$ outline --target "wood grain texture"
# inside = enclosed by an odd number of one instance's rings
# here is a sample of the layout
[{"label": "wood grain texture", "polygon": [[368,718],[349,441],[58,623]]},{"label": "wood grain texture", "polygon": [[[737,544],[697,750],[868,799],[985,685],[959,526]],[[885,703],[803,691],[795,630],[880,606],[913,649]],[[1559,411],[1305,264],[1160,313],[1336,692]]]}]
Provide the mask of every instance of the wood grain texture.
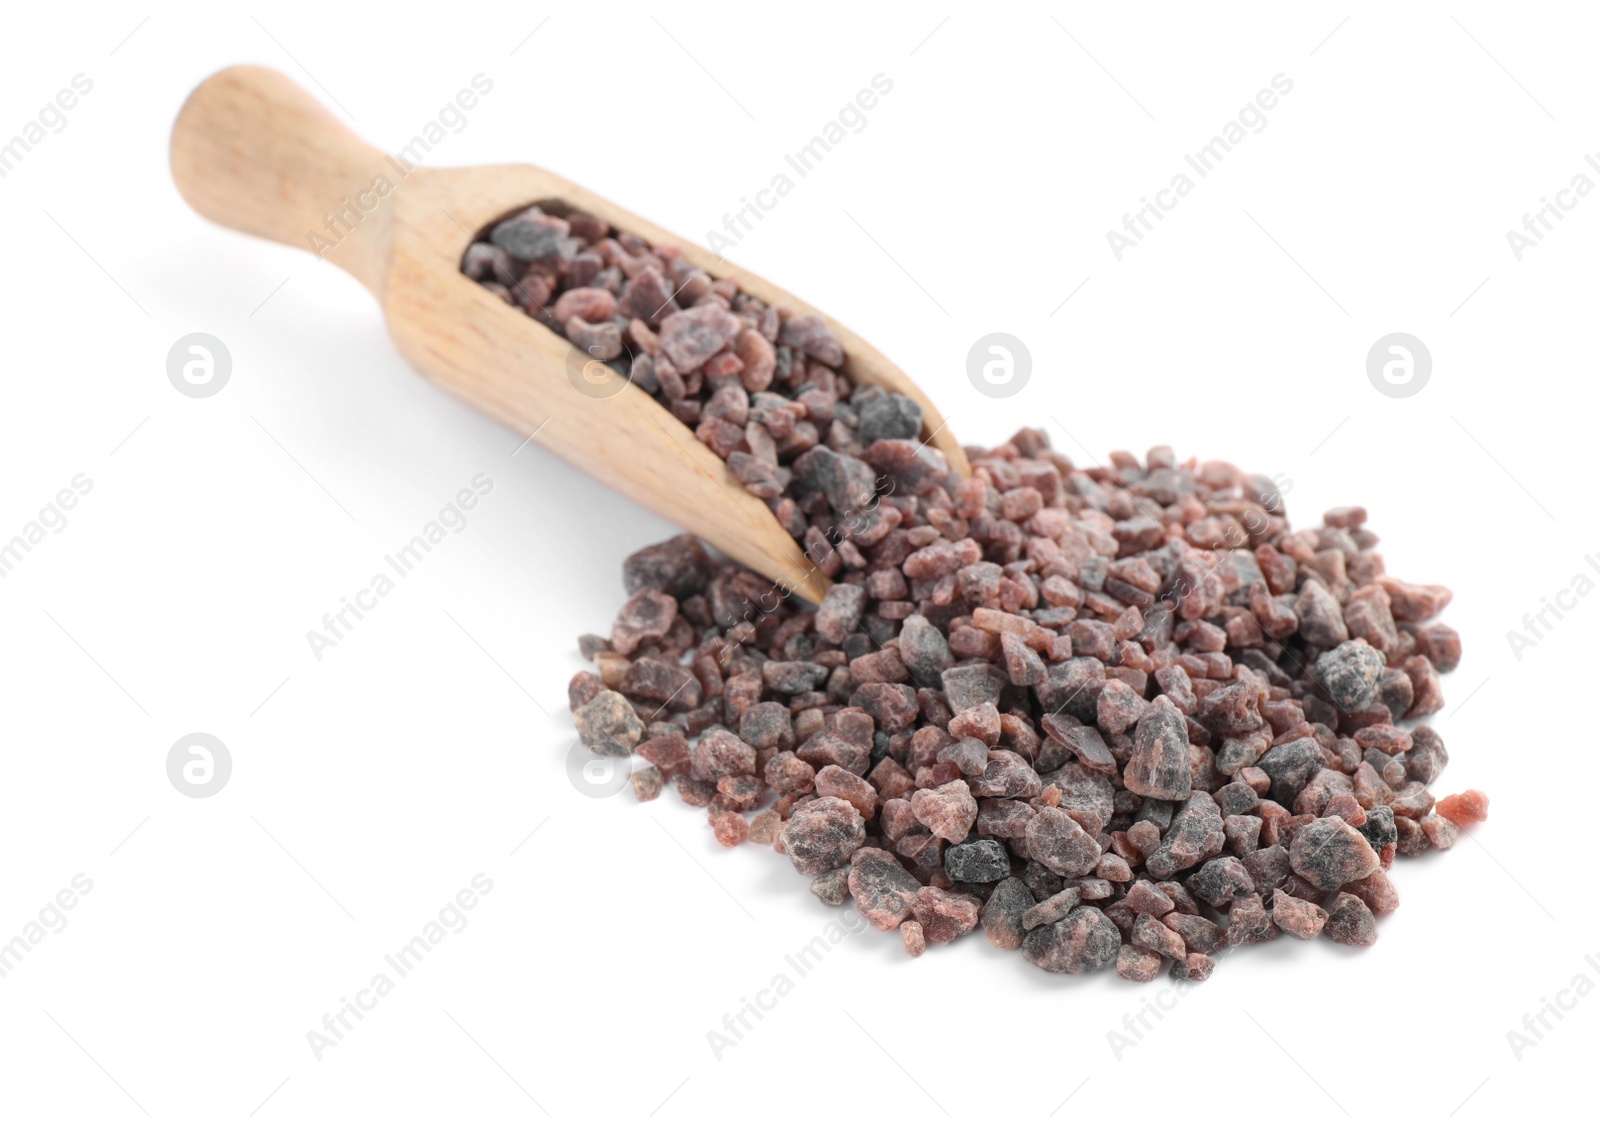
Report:
[{"label": "wood grain texture", "polygon": [[[365,144],[293,81],[267,68],[240,65],[217,73],[192,92],[173,126],[171,164],[178,190],[198,212],[222,225],[317,252],[358,279],[379,301],[397,349],[419,371],[477,408],[800,597],[818,602],[829,585],[762,501],[750,495],[709,447],[647,394],[631,385],[604,399],[586,393],[574,376],[587,358],[566,340],[464,276],[458,268],[471,234],[531,202],[556,199],[658,245],[672,244],[714,278],[737,277],[743,289],[763,301],[803,313],[821,313],[770,283],[560,177],[528,165],[444,169],[411,168]],[[847,355],[843,371],[854,381],[904,394],[923,407],[925,440],[943,452],[954,470],[968,471],[966,457],[930,398],[861,337],[823,315]]]}]

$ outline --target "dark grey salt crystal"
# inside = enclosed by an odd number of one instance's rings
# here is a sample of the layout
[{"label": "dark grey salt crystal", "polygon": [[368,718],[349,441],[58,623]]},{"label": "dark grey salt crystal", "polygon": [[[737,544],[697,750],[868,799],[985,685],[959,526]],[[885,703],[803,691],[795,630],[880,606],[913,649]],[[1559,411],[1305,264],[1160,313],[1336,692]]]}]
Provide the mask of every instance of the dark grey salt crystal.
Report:
[{"label": "dark grey salt crystal", "polygon": [[873,396],[866,395],[870,391],[865,389],[851,402],[857,410],[859,419],[857,430],[862,443],[869,444],[882,439],[914,439],[921,433],[922,411],[915,401],[898,393],[885,393],[881,390],[869,389]]},{"label": "dark grey salt crystal", "polygon": [[946,875],[953,881],[968,883],[982,883],[1002,880],[1011,874],[1011,862],[1005,848],[999,841],[987,838],[979,838],[947,847],[944,854],[944,867]]},{"label": "dark grey salt crystal", "polygon": [[1384,673],[1385,661],[1383,654],[1362,640],[1346,642],[1319,656],[1311,670],[1316,682],[1343,711],[1352,712],[1368,707],[1377,694],[1378,682]]}]

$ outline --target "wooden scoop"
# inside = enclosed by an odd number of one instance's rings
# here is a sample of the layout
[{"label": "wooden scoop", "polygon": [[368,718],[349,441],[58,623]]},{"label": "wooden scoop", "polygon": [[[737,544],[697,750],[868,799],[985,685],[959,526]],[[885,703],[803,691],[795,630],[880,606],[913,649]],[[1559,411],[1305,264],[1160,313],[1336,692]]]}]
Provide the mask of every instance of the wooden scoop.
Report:
[{"label": "wooden scoop", "polygon": [[[568,341],[464,275],[459,268],[468,242],[490,224],[531,203],[558,202],[660,245],[674,245],[713,278],[734,275],[747,293],[800,314],[819,312],[765,281],[541,168],[519,165],[453,169],[414,168],[365,144],[305,91],[279,72],[256,66],[234,66],[211,76],[191,93],[174,124],[170,161],[178,190],[197,212],[225,226],[314,251],[359,279],[382,305],[394,342],[414,368],[474,406],[800,597],[819,602],[829,584],[762,501],[749,494],[718,457],[656,400],[632,384],[603,399],[581,389],[583,356]],[[855,381],[910,396],[923,410],[924,438],[944,453],[952,468],[966,473],[968,462],[932,401],[901,371],[849,329],[825,319],[847,355],[842,371]]]}]

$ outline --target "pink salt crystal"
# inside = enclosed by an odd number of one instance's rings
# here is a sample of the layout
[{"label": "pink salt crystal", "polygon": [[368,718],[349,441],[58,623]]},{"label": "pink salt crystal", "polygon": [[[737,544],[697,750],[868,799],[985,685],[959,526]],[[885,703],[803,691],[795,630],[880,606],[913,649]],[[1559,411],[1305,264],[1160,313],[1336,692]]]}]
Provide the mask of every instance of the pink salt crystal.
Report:
[{"label": "pink salt crystal", "polygon": [[851,859],[847,880],[849,891],[862,915],[878,930],[887,931],[899,926],[911,912],[912,901],[920,887],[917,881],[901,864],[894,854],[882,849],[862,848],[855,851]]},{"label": "pink salt crystal", "polygon": [[1419,820],[1430,813],[1434,807],[1434,798],[1420,783],[1410,782],[1402,789],[1396,792],[1388,803],[1395,816]]},{"label": "pink salt crystal", "polygon": [[[1023,687],[1039,684],[1046,678],[1047,670],[1035,647],[1030,643],[1014,633],[1004,632],[1000,636],[1001,651],[1010,681],[1014,686]],[[1047,649],[1053,641],[1045,645]]]},{"label": "pink salt crystal", "polygon": [[1388,576],[1382,576],[1377,581],[1389,594],[1394,615],[1397,620],[1420,623],[1431,619],[1441,613],[1450,601],[1453,595],[1449,588],[1441,585],[1413,585]]},{"label": "pink salt crystal", "polygon": [[1040,510],[1043,504],[1043,497],[1035,487],[1019,487],[1003,493],[1000,500],[1001,514],[1003,518],[1015,522],[1021,522],[1031,517]]},{"label": "pink salt crystal", "polygon": [[1328,919],[1323,929],[1323,936],[1338,943],[1356,947],[1368,947],[1377,941],[1377,931],[1372,911],[1359,897],[1348,892],[1341,892],[1335,899],[1329,910]]},{"label": "pink salt crystal", "polygon": [[592,324],[575,316],[566,320],[563,326],[564,335],[578,348],[596,359],[609,360],[619,357],[623,350],[621,330],[615,323],[607,321]]},{"label": "pink salt crystal", "polygon": [[895,798],[883,803],[880,814],[879,825],[885,839],[892,843],[914,832],[927,832],[916,818],[909,800],[902,798]]},{"label": "pink salt crystal", "polygon": [[727,775],[754,775],[756,767],[756,750],[729,731],[719,730],[707,733],[701,737],[690,757],[692,776],[699,780],[713,782]]},{"label": "pink salt crystal", "polygon": [[723,377],[742,371],[743,363],[736,354],[725,349],[703,364],[702,373],[708,379],[714,379]]},{"label": "pink salt crystal", "polygon": [[1324,813],[1331,801],[1342,794],[1353,794],[1353,782],[1349,776],[1330,768],[1324,768],[1316,771],[1310,782],[1299,792],[1294,801],[1294,813],[1298,815],[1316,816]]},{"label": "pink salt crystal", "polygon": [[1484,793],[1474,788],[1458,794],[1454,794],[1443,797],[1436,802],[1435,811],[1458,826],[1463,827],[1487,820],[1489,801]]},{"label": "pink salt crystal", "polygon": [[911,902],[911,914],[922,927],[928,943],[947,943],[975,929],[979,921],[982,905],[978,898],[969,894],[950,892],[933,887],[925,886],[918,890]]},{"label": "pink salt crystal", "polygon": [[678,603],[673,597],[656,590],[645,588],[636,592],[620,610],[610,637],[617,652],[626,655],[630,654],[643,642],[667,634],[678,612]]},{"label": "pink salt crystal", "polygon": [[1223,947],[1227,940],[1225,930],[1206,917],[1174,911],[1162,917],[1162,923],[1176,932],[1183,940],[1189,954],[1213,952]]},{"label": "pink salt crystal", "polygon": [[1353,776],[1354,786],[1354,797],[1364,808],[1371,809],[1381,805],[1386,805],[1394,798],[1394,791],[1383,779],[1381,773],[1371,763],[1363,762],[1357,768]]},{"label": "pink salt crystal", "polygon": [[773,804],[772,809],[786,822],[794,809],[807,802],[815,800],[816,795],[812,793],[787,793],[779,797]]},{"label": "pink salt crystal", "polygon": [[1321,817],[1337,817],[1353,827],[1358,828],[1366,824],[1366,813],[1352,795],[1342,794],[1332,798],[1324,808]]},{"label": "pink salt crystal", "polygon": [[917,722],[918,704],[916,691],[907,684],[862,684],[850,698],[852,704],[864,709],[877,726],[878,731],[895,732],[904,731]]},{"label": "pink salt crystal", "polygon": [[714,811],[709,816],[709,821],[717,841],[726,847],[733,847],[745,841],[749,833],[749,823],[741,813],[729,811]]},{"label": "pink salt crystal", "polygon": [[978,815],[978,805],[965,781],[958,779],[935,789],[918,790],[911,798],[913,811],[919,821],[937,836],[949,843],[959,843],[965,839]]},{"label": "pink salt crystal", "polygon": [[717,780],[717,789],[723,800],[722,805],[729,809],[745,812],[756,808],[761,802],[764,792],[764,787],[760,779],[753,775],[725,775]]},{"label": "pink salt crystal", "polygon": [[1441,683],[1437,671],[1426,656],[1419,654],[1408,658],[1400,665],[1401,669],[1410,680],[1413,688],[1413,701],[1405,714],[1408,719],[1435,713],[1445,705]]},{"label": "pink salt crystal", "polygon": [[660,336],[663,349],[679,371],[685,373],[696,370],[721,350],[741,327],[739,320],[727,311],[714,305],[704,305],[666,315],[661,322]]},{"label": "pink salt crystal", "polygon": [[635,752],[660,769],[663,774],[669,776],[688,772],[691,755],[689,742],[681,732],[670,732],[642,742],[635,748]]},{"label": "pink salt crystal", "polygon": [[1330,509],[1324,513],[1323,521],[1325,526],[1341,528],[1356,528],[1362,526],[1367,520],[1368,515],[1365,508],[1358,505],[1337,507]]},{"label": "pink salt crystal", "polygon": [[[1055,607],[1075,608],[1082,603],[1082,593],[1068,578],[1058,575],[1053,575],[1041,583],[1040,594],[1048,604]],[[1070,640],[1066,638],[1058,638],[1051,646],[1053,660],[1064,660],[1070,656]],[[1060,656],[1055,655],[1058,648],[1063,652]]]},{"label": "pink salt crystal", "polygon": [[880,804],[890,799],[909,798],[916,788],[913,778],[897,760],[891,757],[885,757],[874,766],[867,778],[876,790]]},{"label": "pink salt crystal", "polygon": [[982,836],[1010,839],[1023,837],[1028,823],[1033,817],[1036,810],[1025,802],[1015,799],[989,798],[981,801],[979,816],[976,823],[977,832]]},{"label": "pink salt crystal", "polygon": [[1055,923],[1066,917],[1080,902],[1081,898],[1076,888],[1068,887],[1029,908],[1022,916],[1021,925],[1024,930],[1031,930],[1038,927]]},{"label": "pink salt crystal", "polygon": [[865,840],[865,824],[855,807],[842,798],[813,798],[794,806],[785,822],[781,837],[785,851],[802,876],[816,876],[845,865]]},{"label": "pink salt crystal", "polygon": [[749,821],[749,841],[770,846],[776,837],[782,824],[781,817],[773,810],[769,809],[761,812]]},{"label": "pink salt crystal", "polygon": [[1390,878],[1388,872],[1380,869],[1359,880],[1345,885],[1342,891],[1356,896],[1363,901],[1376,917],[1391,914],[1399,905],[1399,895]]},{"label": "pink salt crystal", "polygon": [[981,922],[987,937],[995,946],[1004,950],[1017,950],[1022,944],[1024,932],[1021,920],[1036,901],[1020,879],[1013,877],[998,882],[981,912]]},{"label": "pink salt crystal", "polygon": [[618,690],[630,698],[660,704],[669,709],[691,710],[699,706],[702,690],[698,681],[689,670],[653,657],[641,657],[633,662],[619,682]]},{"label": "pink salt crystal", "polygon": [[1074,887],[1079,893],[1081,898],[1086,901],[1098,901],[1110,899],[1115,893],[1115,887],[1111,881],[1096,877],[1090,877],[1077,881]]},{"label": "pink salt crystal", "polygon": [[872,785],[860,777],[838,766],[828,766],[815,773],[815,789],[818,796],[842,798],[851,803],[866,821],[871,821],[876,814],[878,806],[877,792]]},{"label": "pink salt crystal", "polygon": [[1236,779],[1248,785],[1259,795],[1265,795],[1272,785],[1270,777],[1266,772],[1255,766],[1241,768],[1236,775]]},{"label": "pink salt crystal", "polygon": [[[1290,874],[1282,882],[1282,891],[1290,897],[1320,905],[1327,895],[1310,884],[1300,877]],[[1259,889],[1270,887],[1270,882],[1258,884]]]},{"label": "pink salt crystal", "polygon": [[1081,906],[1057,923],[1045,925],[1028,933],[1023,942],[1024,957],[1041,969],[1051,973],[1082,974],[1100,970],[1114,963],[1120,948],[1120,933],[1112,921],[1097,908]]},{"label": "pink salt crystal", "polygon": [[1447,817],[1437,813],[1432,813],[1421,818],[1419,823],[1425,837],[1434,848],[1442,850],[1451,849],[1459,836],[1459,827]]},{"label": "pink salt crystal", "polygon": [[726,460],[744,443],[742,426],[730,420],[717,418],[702,420],[695,430],[696,437],[708,446],[722,459]]},{"label": "pink salt crystal", "polygon": [[969,539],[956,543],[935,544],[913,552],[902,564],[901,569],[908,578],[921,579],[937,578],[952,574],[961,567],[973,564],[981,560],[982,550],[975,541]]},{"label": "pink salt crystal", "polygon": [[664,786],[664,777],[660,769],[654,766],[649,766],[633,773],[630,777],[630,782],[637,801],[644,802],[653,800],[659,796]]},{"label": "pink salt crystal", "polygon": [[[826,720],[824,727],[802,743],[795,753],[817,769],[829,764],[839,765],[855,774],[865,774],[870,768],[870,756],[875,728],[874,719],[863,710],[852,708],[838,711]],[[799,721],[797,720],[797,738],[799,738]]]},{"label": "pink salt crystal", "polygon": [[1273,922],[1285,932],[1302,940],[1310,939],[1320,933],[1328,918],[1328,913],[1316,903],[1294,897],[1279,888],[1273,894],[1272,914]]},{"label": "pink salt crystal", "polygon": [[979,740],[987,747],[998,743],[1001,733],[1000,715],[995,704],[986,701],[955,715],[948,726],[949,733],[958,740],[971,738]]},{"label": "pink salt crystal", "polygon": [[1175,960],[1183,960],[1187,951],[1186,943],[1179,934],[1148,913],[1138,913],[1130,939],[1134,944]]},{"label": "pink salt crystal", "polygon": [[1130,867],[1137,869],[1143,865],[1145,855],[1129,839],[1126,831],[1119,831],[1109,834],[1111,841],[1110,850],[1129,863]]},{"label": "pink salt crystal", "polygon": [[[910,679],[910,674],[901,660],[897,649],[891,648],[879,652],[866,654],[849,661],[850,676],[858,683],[904,683]],[[842,587],[835,585],[830,591],[830,595]],[[853,631],[854,625],[845,628],[844,633]]]},{"label": "pink salt crystal", "polygon": [[698,781],[685,774],[673,774],[670,779],[671,784],[676,787],[682,800],[688,805],[696,807],[706,807],[717,793],[715,783]]},{"label": "pink salt crystal", "polygon": [[1262,823],[1260,818],[1247,814],[1227,815],[1223,820],[1224,833],[1228,847],[1236,856],[1242,857],[1258,849]]},{"label": "pink salt crystal", "polygon": [[1157,882],[1157,888],[1173,901],[1176,911],[1188,915],[1199,915],[1198,905],[1183,884],[1176,881],[1164,880]]},{"label": "pink salt crystal", "polygon": [[[674,413],[687,424],[692,425],[698,421],[699,403],[686,400],[688,393],[686,382],[664,354],[658,356],[652,352],[655,376]],[[691,410],[692,416],[684,416]]]},{"label": "pink salt crystal", "polygon": [[1422,655],[1426,656],[1439,672],[1446,673],[1452,671],[1459,665],[1462,648],[1458,633],[1448,626],[1441,623],[1423,627],[1416,632],[1417,646]]},{"label": "pink salt crystal", "polygon": [[827,716],[822,715],[820,708],[809,707],[799,710],[794,720],[795,732],[795,742],[802,743],[812,735],[817,734],[827,723]]},{"label": "pink salt crystal", "polygon": [[811,892],[825,905],[831,907],[841,906],[849,893],[847,885],[848,869],[835,870],[813,879],[809,887]]},{"label": "pink salt crystal", "polygon": [[653,355],[659,353],[659,339],[646,323],[636,317],[631,319],[627,331],[628,335],[643,354]]},{"label": "pink salt crystal", "polygon": [[1145,858],[1159,850],[1162,838],[1161,830],[1148,820],[1141,820],[1133,824],[1127,831],[1128,840]]},{"label": "pink salt crystal", "polygon": [[752,393],[764,390],[770,386],[775,372],[776,354],[770,342],[758,330],[746,329],[739,334],[734,349],[743,365],[741,380],[745,388]]},{"label": "pink salt crystal", "polygon": [[1167,696],[1161,694],[1142,711],[1135,733],[1135,751],[1124,770],[1127,789],[1137,794],[1158,799],[1181,800],[1189,797],[1191,786],[1191,770],[1187,725],[1182,714]]},{"label": "pink salt crystal", "polygon": [[1029,856],[1056,874],[1069,879],[1086,875],[1094,868],[1101,854],[1099,843],[1083,829],[1079,823],[1061,809],[1048,808],[1040,811],[1027,825],[1025,839]]},{"label": "pink salt crystal", "polygon": [[959,622],[952,624],[949,631],[950,648],[957,659],[998,659],[1003,651],[998,640],[995,636],[975,627]]},{"label": "pink salt crystal", "polygon": [[1374,748],[1391,755],[1402,753],[1411,749],[1413,742],[1410,733],[1390,725],[1381,724],[1359,728],[1352,737],[1363,749]]},{"label": "pink salt crystal", "polygon": [[1379,861],[1376,853],[1360,832],[1338,818],[1318,818],[1306,825],[1294,838],[1290,848],[1290,864],[1294,871],[1322,891],[1335,891],[1345,884],[1364,877],[1379,867]]},{"label": "pink salt crystal", "polygon": [[1143,983],[1153,981],[1161,970],[1162,957],[1154,952],[1131,944],[1123,944],[1119,947],[1116,963],[1117,977],[1130,981]]},{"label": "pink salt crystal", "polygon": [[[910,739],[904,760],[909,770],[914,771],[939,760],[954,761],[960,768],[962,774],[980,772],[988,757],[982,743],[975,741],[958,743],[949,736],[941,725],[930,725],[915,730]],[[950,718],[946,714],[946,724]],[[977,757],[981,750],[982,758]]]},{"label": "pink salt crystal", "polygon": [[972,612],[972,622],[975,627],[989,633],[997,635],[1007,632],[1020,636],[1025,636],[1034,628],[1033,623],[1026,618],[987,607],[980,607]]},{"label": "pink salt crystal", "polygon": [[1103,853],[1096,867],[1096,876],[1110,882],[1121,883],[1127,883],[1133,880],[1132,869],[1126,861],[1115,853]]},{"label": "pink salt crystal", "polygon": [[[679,308],[669,284],[653,264],[630,277],[618,300],[618,310],[634,320],[653,326]],[[661,347],[661,341],[651,333],[652,343],[644,348],[655,354]]]},{"label": "pink salt crystal", "polygon": [[1288,848],[1288,832],[1293,815],[1270,798],[1264,799],[1256,812],[1261,818],[1261,846],[1275,846],[1280,840]]},{"label": "pink salt crystal", "polygon": [[511,298],[528,313],[535,315],[543,309],[553,293],[553,287],[546,276],[535,270],[528,270],[510,290]]},{"label": "pink salt crystal", "polygon": [[783,322],[778,339],[779,343],[799,350],[827,366],[837,366],[843,363],[844,357],[842,349],[836,338],[821,317],[816,315],[802,315],[788,318]]},{"label": "pink salt crystal", "polygon": [[1177,980],[1199,982],[1208,979],[1215,969],[1215,961],[1208,955],[1200,953],[1187,954],[1181,963],[1175,963],[1172,969],[1172,977]]},{"label": "pink salt crystal", "polygon": [[462,270],[471,277],[480,281],[492,279],[503,289],[514,285],[518,278],[518,269],[507,251],[495,245],[483,243],[475,243],[469,246],[462,263]]},{"label": "pink salt crystal", "polygon": [[597,674],[585,671],[575,674],[568,686],[569,708],[574,711],[590,702],[602,691],[607,690],[607,685]]},{"label": "pink salt crystal", "polygon": [[1227,943],[1231,946],[1269,941],[1280,934],[1259,894],[1253,893],[1245,897],[1234,901],[1228,912]]},{"label": "pink salt crystal", "polygon": [[1397,850],[1401,856],[1417,856],[1425,851],[1429,843],[1418,822],[1412,818],[1397,814],[1394,819],[1398,837],[1397,844],[1391,847]]},{"label": "pink salt crystal", "polygon": [[1119,679],[1108,679],[1102,687],[1097,702],[1097,720],[1100,730],[1107,735],[1120,735],[1139,722],[1148,705],[1128,684]]},{"label": "pink salt crystal", "polygon": [[1136,913],[1145,913],[1158,917],[1165,915],[1173,910],[1173,901],[1162,891],[1146,879],[1139,879],[1130,887],[1125,898],[1128,907]]},{"label": "pink salt crystal", "polygon": [[608,290],[592,287],[578,287],[564,292],[556,301],[550,312],[557,322],[564,324],[571,318],[576,317],[587,323],[599,323],[611,318],[617,308],[616,298]]},{"label": "pink salt crystal", "polygon": [[795,792],[811,792],[816,771],[810,765],[797,757],[791,752],[783,751],[767,762],[764,774],[766,784],[776,792],[784,794]]},{"label": "pink salt crystal", "polygon": [[900,925],[903,942],[906,954],[912,958],[920,957],[926,951],[926,942],[923,926],[915,920],[907,920]]}]

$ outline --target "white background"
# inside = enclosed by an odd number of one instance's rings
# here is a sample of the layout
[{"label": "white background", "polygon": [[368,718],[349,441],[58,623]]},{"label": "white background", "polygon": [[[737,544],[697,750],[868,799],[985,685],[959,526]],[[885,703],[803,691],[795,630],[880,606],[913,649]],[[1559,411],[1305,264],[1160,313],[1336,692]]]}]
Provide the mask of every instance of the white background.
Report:
[{"label": "white background", "polygon": [[[0,137],[10,136],[79,72],[94,90],[0,182],[4,247],[0,539],[10,539],[80,472],[94,488],[0,584],[4,725],[0,788],[0,939],[18,932],[79,872],[94,888],[0,983],[0,1119],[9,1127],[481,1127],[786,1122],[800,1096],[864,1127],[1169,1119],[1196,1104],[1218,1119],[1488,1123],[1579,1097],[1600,1023],[1592,994],[1518,1060],[1506,1038],[1600,951],[1592,878],[1593,648],[1600,598],[1587,597],[1519,661],[1505,636],[1600,553],[1592,512],[1594,258],[1600,250],[1600,199],[1588,198],[1518,263],[1505,238],[1600,145],[1594,22],[1577,7],[1250,5],[1217,15],[1180,6],[588,5],[461,4],[400,9],[284,2],[270,7],[33,5],[6,15]],[[185,208],[165,164],[171,118],[194,83],[237,61],[276,66],[342,111],[368,141],[397,150],[478,72],[495,88],[435,153],[441,164],[540,163],[698,242],[879,72],[894,91],[731,255],[859,330],[930,390],[966,443],[994,443],[1035,422],[1080,463],[1157,443],[1291,479],[1290,517],[1309,524],[1330,504],[1365,503],[1394,574],[1452,586],[1466,654],[1437,722],[1453,755],[1440,792],[1480,786],[1493,798],[1492,819],[1448,854],[1396,863],[1403,904],[1368,953],[1286,940],[1233,956],[1119,1061],[1106,1035],[1163,986],[1048,976],[974,938],[908,962],[895,935],[849,937],[719,1062],[705,1038],[833,919],[777,854],[715,846],[700,810],[582,795],[569,781],[566,691],[580,631],[606,632],[622,597],[619,560],[671,529],[435,390],[401,363],[365,290],[308,254],[218,229]],[[495,484],[470,520],[320,662],[305,636],[479,472]],[[1140,246],[1117,262],[1105,235],[1281,72],[1294,91]],[[320,1062],[305,1038],[479,872],[495,886],[454,934]],[[983,398],[965,378],[967,348],[999,329],[1029,344],[1035,373],[1015,398]],[[222,338],[235,368],[220,395],[192,400],[167,382],[167,349],[192,330]],[[1431,347],[1432,380],[1407,400],[1380,395],[1364,372],[1371,343],[1398,329]],[[201,730],[232,750],[233,778],[214,798],[185,798],[166,779],[167,748]]]}]

